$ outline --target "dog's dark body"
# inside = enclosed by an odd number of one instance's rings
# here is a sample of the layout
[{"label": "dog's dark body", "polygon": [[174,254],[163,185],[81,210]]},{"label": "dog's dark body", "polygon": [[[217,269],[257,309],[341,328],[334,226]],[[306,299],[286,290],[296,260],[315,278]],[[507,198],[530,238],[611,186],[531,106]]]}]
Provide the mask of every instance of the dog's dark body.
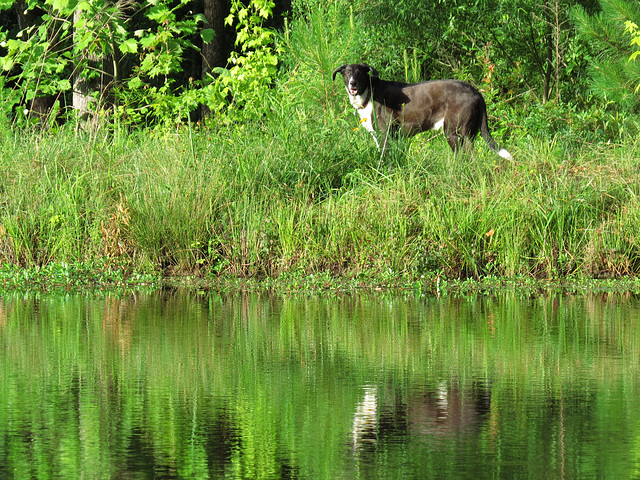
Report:
[{"label": "dog's dark body", "polygon": [[380,79],[377,71],[366,64],[341,65],[333,71],[334,80],[338,73],[342,74],[352,104],[360,114],[362,124],[375,135],[376,130],[383,133],[385,140],[388,132],[395,135],[400,131],[409,136],[428,130],[442,128],[452,150],[457,153],[462,145],[470,148],[479,131],[489,147],[504,158],[512,159],[510,153],[500,148],[492,138],[488,128],[486,105],[482,95],[472,86],[464,82],[456,80],[437,80],[411,84]]}]

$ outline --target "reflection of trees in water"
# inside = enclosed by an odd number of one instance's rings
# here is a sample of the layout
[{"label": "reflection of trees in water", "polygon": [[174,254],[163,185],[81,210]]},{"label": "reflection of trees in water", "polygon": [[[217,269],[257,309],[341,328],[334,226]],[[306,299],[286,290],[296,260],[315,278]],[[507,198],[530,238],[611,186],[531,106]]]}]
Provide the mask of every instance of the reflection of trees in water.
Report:
[{"label": "reflection of trees in water", "polygon": [[123,356],[130,348],[132,337],[132,319],[136,312],[136,305],[129,298],[105,297],[102,318],[102,326],[105,336],[116,345]]},{"label": "reflection of trees in water", "polygon": [[221,475],[224,474],[226,469],[231,463],[233,458],[234,452],[240,448],[241,437],[235,421],[233,408],[229,399],[217,399],[211,407],[210,411],[215,414],[207,417],[208,421],[202,423],[204,441],[203,445],[207,453],[209,473]]}]

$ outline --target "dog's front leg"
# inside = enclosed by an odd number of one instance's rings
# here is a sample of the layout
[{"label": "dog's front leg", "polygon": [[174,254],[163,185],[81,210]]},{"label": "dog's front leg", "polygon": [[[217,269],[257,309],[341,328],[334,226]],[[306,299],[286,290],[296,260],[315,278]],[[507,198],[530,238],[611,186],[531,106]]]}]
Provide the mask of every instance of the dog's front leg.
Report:
[{"label": "dog's front leg", "polygon": [[[380,144],[378,140],[377,135],[376,126],[377,128],[376,114],[373,103],[374,102],[370,101],[363,107],[360,107],[355,104],[357,113],[360,117],[360,122],[366,130],[370,132],[373,138],[376,143],[378,150],[380,150]],[[352,104],[354,103],[352,100]]]},{"label": "dog's front leg", "polygon": [[[380,144],[379,142],[375,131],[372,131],[370,132],[376,144],[378,150],[380,150]],[[386,145],[386,140],[385,138],[385,143],[383,146],[383,151],[384,149],[384,145]]]}]

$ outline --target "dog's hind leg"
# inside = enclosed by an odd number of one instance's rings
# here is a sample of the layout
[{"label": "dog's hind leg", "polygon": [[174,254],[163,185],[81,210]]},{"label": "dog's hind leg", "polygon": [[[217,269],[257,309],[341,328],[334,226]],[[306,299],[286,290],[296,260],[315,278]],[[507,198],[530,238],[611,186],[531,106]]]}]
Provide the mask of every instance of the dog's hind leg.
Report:
[{"label": "dog's hind leg", "polygon": [[445,133],[447,141],[453,152],[456,154],[460,151],[460,140],[461,140],[460,136],[457,132],[453,131],[450,131]]}]

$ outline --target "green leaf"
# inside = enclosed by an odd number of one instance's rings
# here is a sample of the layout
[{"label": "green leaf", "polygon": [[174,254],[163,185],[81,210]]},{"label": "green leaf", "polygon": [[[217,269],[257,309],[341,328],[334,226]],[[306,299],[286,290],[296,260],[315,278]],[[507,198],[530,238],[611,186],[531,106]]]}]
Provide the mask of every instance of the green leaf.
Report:
[{"label": "green leaf", "polygon": [[202,39],[205,43],[210,43],[213,39],[215,36],[215,32],[213,29],[207,28],[209,29],[203,29],[200,33],[200,35]]},{"label": "green leaf", "polygon": [[80,30],[84,28],[86,24],[86,19],[82,16],[78,18],[78,19],[73,26],[76,29]]},{"label": "green leaf", "polygon": [[77,4],[77,0],[51,0],[44,2],[51,5],[55,11],[65,14],[69,14],[73,12]]},{"label": "green leaf", "polygon": [[143,84],[142,80],[138,77],[137,76],[132,78],[131,78],[128,83],[128,86],[133,89],[137,89],[141,87]]},{"label": "green leaf", "polygon": [[158,43],[157,35],[151,35],[142,37],[140,40],[140,44],[145,48],[147,49],[154,46]]},{"label": "green leaf", "polygon": [[12,59],[7,57],[0,57],[0,69],[5,70],[3,71],[8,71],[12,69],[14,65],[14,63]]},{"label": "green leaf", "polygon": [[14,0],[0,0],[0,11],[5,10],[6,10],[12,7],[14,3]]},{"label": "green leaf", "polygon": [[56,82],[55,81],[56,89],[59,91],[67,91],[71,90],[71,82],[67,79],[63,79]]},{"label": "green leaf", "polygon": [[118,36],[125,37],[126,37],[127,33],[127,31],[124,27],[124,26],[119,23],[116,23],[115,26],[115,32]]},{"label": "green leaf", "polygon": [[122,42],[119,46],[120,51],[124,54],[131,53],[137,53],[137,50],[138,44],[135,39],[126,39],[126,40]]},{"label": "green leaf", "polygon": [[163,21],[171,19],[173,16],[171,12],[166,5],[157,5],[151,8],[150,8],[146,16],[150,19],[160,23],[164,22]]},{"label": "green leaf", "polygon": [[222,76],[229,76],[230,74],[229,70],[225,68],[221,67],[214,67],[212,70],[212,72]]}]

